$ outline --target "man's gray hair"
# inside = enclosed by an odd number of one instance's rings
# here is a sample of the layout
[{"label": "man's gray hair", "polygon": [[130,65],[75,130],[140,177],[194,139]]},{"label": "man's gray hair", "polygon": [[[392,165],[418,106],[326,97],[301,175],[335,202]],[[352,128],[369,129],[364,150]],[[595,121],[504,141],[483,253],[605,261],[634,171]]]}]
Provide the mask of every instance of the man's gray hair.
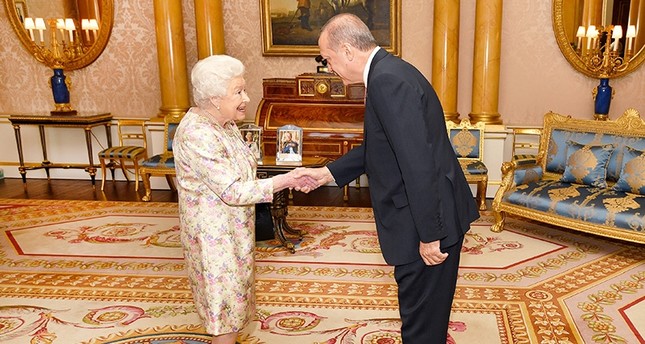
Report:
[{"label": "man's gray hair", "polygon": [[226,95],[227,89],[232,79],[243,75],[245,70],[243,63],[237,59],[227,55],[212,55],[197,62],[193,68],[191,74],[191,79],[193,90],[193,99],[196,105],[201,107],[209,101],[213,97],[220,97]]},{"label": "man's gray hair", "polygon": [[375,39],[367,26],[358,16],[348,13],[342,13],[331,18],[321,29],[321,33],[326,32],[328,35],[330,49],[337,51],[341,44],[347,43],[363,52],[371,50],[377,45]]}]

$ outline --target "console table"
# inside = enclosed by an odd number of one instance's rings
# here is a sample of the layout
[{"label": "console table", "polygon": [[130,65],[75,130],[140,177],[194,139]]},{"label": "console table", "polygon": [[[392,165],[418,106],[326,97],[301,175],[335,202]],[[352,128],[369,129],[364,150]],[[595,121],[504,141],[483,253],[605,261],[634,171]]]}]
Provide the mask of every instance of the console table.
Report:
[{"label": "console table", "polygon": [[[110,113],[90,114],[79,114],[77,115],[58,115],[42,114],[20,115],[10,115],[9,120],[14,128],[19,158],[19,171],[22,177],[24,183],[26,183],[26,176],[27,170],[45,169],[48,180],[50,177],[49,169],[54,168],[81,168],[88,172],[91,178],[93,187],[95,187],[95,177],[98,166],[94,165],[91,137],[93,127],[100,126],[105,126],[108,147],[112,147],[111,126],[112,116]],[[60,163],[54,163],[48,160],[45,132],[45,127],[58,127],[79,128],[85,130],[85,138],[88,155],[88,164]],[[42,162],[38,164],[27,166],[25,164],[20,129],[22,125],[37,125],[39,129],[43,158]]]},{"label": "console table", "polygon": [[[295,254],[295,247],[293,243],[287,239],[285,233],[298,236],[301,240],[304,233],[297,229],[292,228],[287,222],[288,208],[288,188],[275,193],[271,207],[271,214],[273,221],[273,230],[275,238],[279,240],[282,245]],[[276,163],[276,156],[264,156],[262,163],[257,165],[257,174],[258,178],[268,178],[279,174],[286,173],[298,167],[321,167],[328,163],[329,159],[321,157],[303,157],[302,163]]]}]

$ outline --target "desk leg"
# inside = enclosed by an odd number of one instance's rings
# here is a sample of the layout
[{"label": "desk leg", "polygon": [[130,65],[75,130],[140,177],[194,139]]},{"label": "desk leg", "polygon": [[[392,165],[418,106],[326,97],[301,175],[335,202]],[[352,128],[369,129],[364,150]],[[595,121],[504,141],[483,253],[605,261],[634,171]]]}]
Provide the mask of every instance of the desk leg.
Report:
[{"label": "desk leg", "polygon": [[43,125],[39,125],[39,133],[40,135],[41,147],[43,155],[43,160],[42,165],[46,171],[47,179],[50,180],[50,175],[49,166],[51,163],[48,159],[48,155],[47,150],[45,132],[45,128]]},{"label": "desk leg", "polygon": [[19,158],[19,172],[21,175],[24,184],[26,185],[26,171],[24,163],[23,150],[21,140],[20,126],[18,125],[13,125],[14,129],[17,146]]},{"label": "desk leg", "polygon": [[292,242],[287,239],[285,235],[285,232],[292,235],[297,235],[301,240],[304,233],[301,231],[290,227],[287,222],[288,208],[287,209],[288,190],[286,189],[274,194],[274,199],[271,208],[271,212],[274,224],[274,232],[275,236],[282,244],[285,247],[291,251],[291,253],[295,253],[295,248]]},{"label": "desk leg", "polygon": [[85,132],[86,142],[88,153],[89,167],[88,165],[87,171],[90,175],[92,183],[92,187],[95,188],[95,182],[96,170],[97,170],[93,163],[92,149],[91,138],[91,127],[85,127]]}]

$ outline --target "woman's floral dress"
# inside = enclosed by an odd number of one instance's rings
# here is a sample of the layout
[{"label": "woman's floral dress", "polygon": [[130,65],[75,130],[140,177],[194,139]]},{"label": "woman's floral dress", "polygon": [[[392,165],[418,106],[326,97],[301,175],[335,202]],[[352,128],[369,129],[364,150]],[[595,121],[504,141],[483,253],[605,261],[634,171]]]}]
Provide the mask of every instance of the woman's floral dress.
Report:
[{"label": "woman's floral dress", "polygon": [[254,249],[255,203],[271,202],[273,198],[273,187],[271,179],[256,179],[256,161],[245,144],[235,123],[231,121],[222,126],[210,119],[189,111],[178,126],[173,142],[173,150],[177,176],[181,238],[190,283],[198,313],[208,333],[216,335],[240,331],[247,323],[254,308]]}]

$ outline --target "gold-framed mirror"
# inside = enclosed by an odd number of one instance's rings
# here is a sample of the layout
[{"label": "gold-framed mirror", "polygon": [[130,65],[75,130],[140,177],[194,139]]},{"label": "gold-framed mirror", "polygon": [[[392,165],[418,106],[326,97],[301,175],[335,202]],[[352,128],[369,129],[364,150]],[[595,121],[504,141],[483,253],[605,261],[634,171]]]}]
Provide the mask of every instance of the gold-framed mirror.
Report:
[{"label": "gold-framed mirror", "polygon": [[11,25],[19,40],[26,49],[35,59],[51,68],[63,68],[68,71],[86,67],[98,58],[105,48],[109,39],[113,25],[114,9],[113,0],[4,0],[5,9]]},{"label": "gold-framed mirror", "polygon": [[[592,78],[617,78],[627,75],[639,67],[645,59],[645,25],[641,24],[645,21],[645,0],[553,0],[553,10],[552,17],[554,34],[558,45],[566,60],[578,71]],[[588,39],[579,32],[580,27],[587,27],[591,25],[607,28],[621,25],[621,33],[625,32],[616,45],[622,47],[620,55],[629,63],[622,68],[615,70],[610,74],[600,72],[596,69],[589,67],[589,63],[583,57],[584,43],[581,45],[581,39]],[[633,26],[633,41],[629,42],[629,26]],[[608,31],[610,37],[612,31]]]}]

